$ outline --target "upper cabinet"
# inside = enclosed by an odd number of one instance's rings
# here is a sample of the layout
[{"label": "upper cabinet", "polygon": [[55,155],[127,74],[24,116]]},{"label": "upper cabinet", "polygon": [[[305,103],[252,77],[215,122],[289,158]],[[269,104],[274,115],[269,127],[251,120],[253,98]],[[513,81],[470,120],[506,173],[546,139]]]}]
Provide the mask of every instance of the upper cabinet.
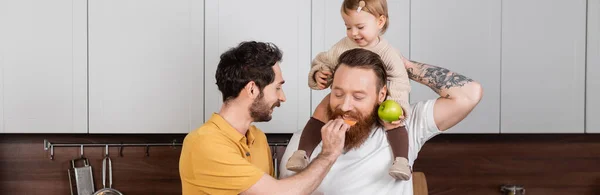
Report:
[{"label": "upper cabinet", "polygon": [[173,0],[167,1],[145,0],[120,1],[116,0],[89,0],[89,133],[186,133],[198,127],[203,123],[204,49],[204,0]]},{"label": "upper cabinet", "polygon": [[588,0],[587,39],[587,63],[586,102],[586,132],[591,133],[600,133],[600,110],[600,85],[600,76],[597,75],[600,73],[600,0]]},{"label": "upper cabinet", "polygon": [[535,0],[503,0],[502,5],[502,43],[501,66],[501,133],[584,133],[585,68],[586,36],[586,0],[557,0],[553,1]]},{"label": "upper cabinet", "polygon": [[[328,50],[341,39],[346,36],[346,28],[340,12],[343,0],[335,0],[317,1],[313,0],[312,5],[312,49],[310,61],[315,58],[317,54]],[[389,21],[388,28],[386,32],[383,36],[397,49],[405,56],[409,57],[409,36],[410,0],[396,0],[392,1],[387,1],[388,5]],[[322,90],[311,90],[311,106],[310,113],[312,113],[316,107],[326,95],[330,93],[330,89]],[[308,70],[300,82],[301,87],[308,87]],[[310,64],[302,64],[304,69],[310,69]]]},{"label": "upper cabinet", "polygon": [[[466,0],[462,1],[412,1],[411,5],[410,36],[410,59],[424,63],[442,67],[466,76],[480,82],[484,89],[484,97],[477,107],[462,121],[457,125],[451,128],[447,133],[499,133],[500,115],[500,51],[501,5],[501,1],[493,0]],[[428,87],[412,80],[411,103],[440,97]]]},{"label": "upper cabinet", "polygon": [[53,1],[35,0],[1,0],[0,5],[0,133],[87,133],[87,90],[86,33],[86,1],[72,0],[57,0]]},{"label": "upper cabinet", "polygon": [[[272,121],[254,124],[267,133],[293,133],[302,129],[317,105],[330,90],[311,90],[308,86],[308,74],[312,61],[318,53],[329,49],[346,34],[340,10],[343,0],[264,0],[246,1],[224,0],[131,0],[127,1],[107,0],[0,0],[0,133],[187,133],[199,127],[214,113],[219,111],[223,101],[215,81],[215,74],[220,54],[244,41],[259,41],[275,43],[283,52],[282,73],[286,82],[283,87],[287,100],[275,109]],[[593,74],[600,71],[600,0],[494,0],[432,1],[388,0],[389,28],[383,36],[407,58],[445,68],[479,81],[485,90],[482,101],[466,118],[446,133],[600,133],[600,102],[594,100],[600,99],[600,77]],[[439,97],[431,89],[412,80],[411,103]]]},{"label": "upper cabinet", "polygon": [[293,133],[303,128],[310,115],[310,89],[307,84],[307,76],[310,65],[311,5],[311,1],[287,0],[260,0],[250,1],[216,0],[214,1],[206,1],[205,18],[205,34],[206,39],[205,49],[205,110],[204,115],[207,120],[212,114],[220,110],[222,103],[222,96],[216,85],[215,74],[220,55],[227,50],[238,45],[241,41],[255,41],[270,42],[278,46],[283,51],[283,59],[281,65],[282,72],[285,82],[283,89],[287,99],[286,102],[282,102],[281,107],[275,108],[272,121],[254,124],[266,133]]}]

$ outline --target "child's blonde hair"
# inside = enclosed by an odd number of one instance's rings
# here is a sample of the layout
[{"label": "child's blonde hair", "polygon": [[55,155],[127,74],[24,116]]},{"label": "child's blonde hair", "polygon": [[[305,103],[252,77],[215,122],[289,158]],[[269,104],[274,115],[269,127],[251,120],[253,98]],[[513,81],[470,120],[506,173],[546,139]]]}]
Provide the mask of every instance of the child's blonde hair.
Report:
[{"label": "child's blonde hair", "polygon": [[365,5],[361,10],[361,11],[365,11],[373,15],[377,18],[381,17],[379,16],[384,16],[386,20],[384,25],[382,29],[381,30],[381,34],[384,34],[387,29],[389,22],[387,3],[387,1],[385,0],[345,0],[342,4],[341,10],[344,14],[348,15],[348,11],[356,11],[358,8],[361,1],[364,1]]}]

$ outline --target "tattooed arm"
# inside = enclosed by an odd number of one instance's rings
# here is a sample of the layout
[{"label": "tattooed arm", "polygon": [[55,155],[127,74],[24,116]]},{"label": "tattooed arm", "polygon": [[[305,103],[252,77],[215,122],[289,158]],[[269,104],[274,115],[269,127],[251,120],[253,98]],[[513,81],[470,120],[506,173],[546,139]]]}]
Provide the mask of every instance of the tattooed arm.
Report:
[{"label": "tattooed arm", "polygon": [[440,95],[434,106],[434,119],[439,129],[444,131],[454,126],[464,119],[475,107],[479,102],[482,97],[483,89],[479,83],[465,76],[441,67],[403,59],[408,73],[409,78],[427,86]]}]

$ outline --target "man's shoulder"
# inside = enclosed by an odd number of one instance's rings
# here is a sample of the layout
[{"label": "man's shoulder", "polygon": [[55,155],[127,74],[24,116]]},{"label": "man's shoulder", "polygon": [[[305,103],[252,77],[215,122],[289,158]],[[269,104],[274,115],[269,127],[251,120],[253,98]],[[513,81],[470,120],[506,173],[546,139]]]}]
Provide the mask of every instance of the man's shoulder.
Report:
[{"label": "man's shoulder", "polygon": [[407,124],[406,124],[408,129],[415,129],[413,128],[421,129],[425,129],[435,131],[437,130],[437,126],[435,125],[434,114],[434,106],[437,99],[428,99],[411,104],[411,110],[408,115]]},{"label": "man's shoulder", "polygon": [[251,127],[249,129],[251,132],[255,137],[255,139],[267,140],[266,134],[259,128],[254,125],[251,125]]},{"label": "man's shoulder", "polygon": [[227,139],[226,135],[225,135],[220,131],[218,126],[213,123],[208,122],[196,129],[187,134],[184,140],[184,143],[188,142],[193,143],[201,143],[203,144],[221,142]]},{"label": "man's shoulder", "polygon": [[412,108],[410,112],[421,113],[427,111],[427,108],[433,108],[433,106],[437,100],[437,98],[433,99],[429,99],[416,102],[411,103],[411,108]]}]

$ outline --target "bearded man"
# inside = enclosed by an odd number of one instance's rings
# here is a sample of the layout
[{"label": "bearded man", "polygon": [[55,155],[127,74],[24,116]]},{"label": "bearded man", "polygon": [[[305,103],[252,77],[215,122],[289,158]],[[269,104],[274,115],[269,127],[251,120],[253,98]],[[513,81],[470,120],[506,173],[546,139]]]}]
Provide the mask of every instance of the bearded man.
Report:
[{"label": "bearded man", "polygon": [[[334,74],[329,97],[324,98],[314,113],[328,113],[320,115],[314,115],[308,122],[304,130],[321,127],[328,120],[353,119],[359,121],[347,131],[345,141],[344,152],[335,163],[315,193],[331,195],[340,194],[399,194],[406,195],[413,194],[412,183],[412,178],[406,181],[396,180],[388,174],[388,169],[393,161],[392,151],[388,142],[387,135],[390,130],[407,128],[408,136],[408,154],[409,166],[413,165],[419,151],[426,141],[457,124],[467,116],[479,102],[482,96],[482,89],[480,84],[467,77],[443,68],[407,60],[403,58],[404,66],[394,68],[406,68],[410,79],[426,85],[436,92],[440,97],[415,103],[407,113],[408,117],[401,123],[393,124],[382,122],[377,115],[378,105],[384,101],[387,95],[387,89],[386,85],[387,77],[383,63],[378,55],[368,50],[359,48],[347,51],[340,55]],[[305,170],[298,172],[289,171],[286,167],[287,161],[297,149],[302,132],[298,132],[293,135],[282,159],[282,165],[280,169],[282,178],[302,174]],[[315,154],[322,151],[324,145],[320,144],[313,150]],[[315,160],[311,155],[309,161]]]},{"label": "bearded man", "polygon": [[182,184],[182,195],[216,194],[309,194],[319,185],[329,169],[341,153],[344,145],[344,136],[349,127],[342,119],[328,121],[321,130],[323,141],[322,151],[313,160],[304,173],[280,180],[273,178],[274,173],[271,154],[265,134],[251,123],[256,122],[266,122],[272,119],[273,109],[286,100],[282,87],[284,82],[280,67],[282,52],[274,45],[270,43],[250,41],[241,43],[236,47],[232,48],[222,54],[216,73],[216,79],[218,87],[221,92],[224,103],[219,112],[213,114],[209,120],[199,128],[189,133],[184,140],[179,163],[179,171]]}]

